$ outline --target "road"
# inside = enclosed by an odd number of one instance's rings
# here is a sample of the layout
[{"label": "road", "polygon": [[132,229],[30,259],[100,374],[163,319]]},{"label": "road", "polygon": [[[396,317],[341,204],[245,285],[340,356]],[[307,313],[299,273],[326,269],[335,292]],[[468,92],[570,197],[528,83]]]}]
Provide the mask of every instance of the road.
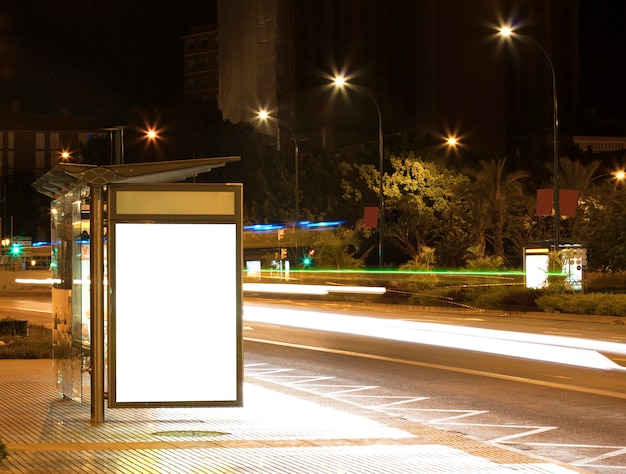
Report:
[{"label": "road", "polygon": [[[396,307],[364,307],[342,303],[317,303],[251,300],[247,297],[244,308],[244,341],[246,376],[316,394],[375,411],[461,433],[483,441],[505,445],[546,458],[561,461],[591,472],[606,474],[626,471],[626,325],[516,318],[478,313],[406,311]],[[10,310],[33,322],[51,317],[49,297],[21,293],[17,295],[0,294],[0,318]]]},{"label": "road", "polygon": [[[562,461],[596,473],[626,473],[626,325],[505,318],[480,314],[402,312],[397,309],[324,304],[315,311],[308,305],[247,302],[245,309],[245,349],[247,372],[264,380],[319,394],[373,410],[459,432],[484,441],[506,445],[547,458]],[[314,326],[328,314],[333,320],[354,318],[355,324],[335,327],[332,332],[295,326]],[[488,332],[469,334],[478,339],[478,346],[471,350],[455,348],[468,342],[457,338],[462,327]],[[439,325],[418,330],[402,324],[398,341],[388,331],[398,320]],[[384,317],[384,324],[375,326],[371,335],[351,335],[371,322],[360,317]],[[519,340],[533,340],[524,347],[530,352],[522,357],[493,354],[511,348],[514,353]],[[421,342],[408,342],[410,332],[418,332]],[[300,314],[315,317],[313,324]],[[592,348],[597,346],[608,351],[601,353]],[[548,361],[553,355],[559,362]]]},{"label": "road", "polygon": [[48,327],[52,327],[51,309],[52,309],[50,289],[46,290],[4,290],[0,291],[0,319],[8,317],[12,319],[27,320],[33,324],[40,324]]}]

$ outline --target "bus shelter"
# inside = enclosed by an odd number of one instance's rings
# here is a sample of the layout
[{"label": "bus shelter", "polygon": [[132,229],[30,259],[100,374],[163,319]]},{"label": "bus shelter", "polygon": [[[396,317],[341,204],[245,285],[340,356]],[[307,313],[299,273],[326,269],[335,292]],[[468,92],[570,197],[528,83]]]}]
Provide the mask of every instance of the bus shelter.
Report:
[{"label": "bus shelter", "polygon": [[[560,242],[558,256],[553,254],[552,258],[558,258],[558,271],[553,275],[562,277],[566,288],[572,291],[584,291],[586,282],[587,256],[587,249],[585,243],[575,242]],[[552,241],[536,241],[527,243],[523,250],[523,257],[525,280],[525,287],[535,289],[540,289],[549,287],[549,278],[551,265],[550,261],[554,246]]]},{"label": "bus shelter", "polygon": [[64,163],[58,165],[33,183],[34,188],[51,198],[53,353],[59,391],[65,397],[83,403],[91,403],[91,422],[104,422],[105,400],[110,407],[242,406],[243,367],[241,319],[242,315],[242,186],[238,184],[185,183],[181,181],[241,159],[234,156],[149,163],[98,166]]}]

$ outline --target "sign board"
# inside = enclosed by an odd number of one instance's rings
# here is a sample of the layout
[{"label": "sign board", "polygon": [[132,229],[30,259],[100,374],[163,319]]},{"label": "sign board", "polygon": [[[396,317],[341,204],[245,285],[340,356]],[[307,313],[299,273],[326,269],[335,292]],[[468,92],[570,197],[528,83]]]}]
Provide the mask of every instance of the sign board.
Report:
[{"label": "sign board", "polygon": [[538,249],[524,249],[524,267],[526,288],[537,289],[547,288],[549,281],[549,248],[542,248]]},{"label": "sign board", "polygon": [[186,184],[154,184],[110,185],[109,198],[110,319],[109,324],[109,403],[110,407],[183,406],[241,406],[243,371],[242,340],[242,185]]},{"label": "sign board", "polygon": [[[567,289],[571,291],[584,291],[585,272],[587,264],[587,255],[586,248],[583,244],[575,243],[565,243],[560,246],[560,257],[562,261],[562,266],[560,276],[562,276]],[[525,283],[526,288],[537,289],[541,289],[549,287],[550,257],[550,249],[549,245],[524,247],[524,261]]]}]

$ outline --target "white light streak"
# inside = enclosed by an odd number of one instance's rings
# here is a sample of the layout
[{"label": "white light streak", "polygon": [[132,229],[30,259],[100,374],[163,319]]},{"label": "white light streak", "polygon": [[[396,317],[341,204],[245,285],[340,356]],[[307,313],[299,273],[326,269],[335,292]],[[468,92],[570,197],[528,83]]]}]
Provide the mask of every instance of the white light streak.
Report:
[{"label": "white light streak", "polygon": [[442,324],[378,318],[363,316],[295,309],[245,304],[244,319],[249,322],[255,322],[356,335],[392,340],[460,349],[596,369],[626,371],[624,368],[596,351],[626,354],[626,346],[622,344],[565,337],[453,326]]},{"label": "white light streak", "polygon": [[243,291],[258,293],[298,294],[305,295],[326,295],[330,293],[347,293],[370,294],[380,295],[386,292],[386,287],[343,286],[321,285],[275,284],[251,283],[243,283]]},{"label": "white light streak", "polygon": [[33,279],[17,278],[16,277],[15,282],[19,284],[25,284],[48,285],[61,283],[59,279],[54,279],[50,278],[46,279]]}]

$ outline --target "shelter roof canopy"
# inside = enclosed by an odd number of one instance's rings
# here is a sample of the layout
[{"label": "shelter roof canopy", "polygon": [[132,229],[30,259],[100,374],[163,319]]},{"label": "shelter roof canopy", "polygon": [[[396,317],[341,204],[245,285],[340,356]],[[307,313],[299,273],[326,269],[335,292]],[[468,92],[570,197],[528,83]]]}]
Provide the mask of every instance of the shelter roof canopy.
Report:
[{"label": "shelter roof canopy", "polygon": [[185,160],[124,164],[98,166],[86,164],[66,163],[60,163],[36,180],[32,185],[39,192],[55,199],[66,193],[81,182],[92,185],[101,186],[110,183],[140,183],[177,182],[212,170],[240,160],[240,156],[230,156],[226,157],[204,158]]}]

